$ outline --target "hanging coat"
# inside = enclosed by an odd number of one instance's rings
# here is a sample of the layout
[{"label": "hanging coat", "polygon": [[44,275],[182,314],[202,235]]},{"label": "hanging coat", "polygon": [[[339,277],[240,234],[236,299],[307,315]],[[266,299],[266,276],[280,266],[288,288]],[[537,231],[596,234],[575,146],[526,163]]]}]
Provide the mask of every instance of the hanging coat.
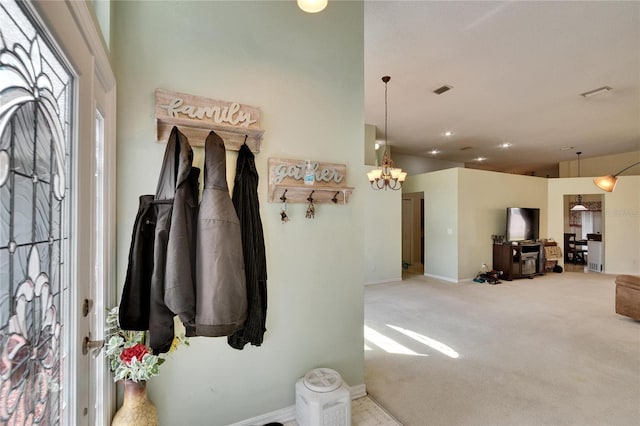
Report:
[{"label": "hanging coat", "polygon": [[232,199],[240,223],[245,270],[248,307],[248,315],[244,327],[232,335],[228,337],[228,344],[234,348],[241,350],[248,343],[257,346],[261,346],[266,329],[267,293],[266,281],[267,277],[266,257],[263,230],[259,208],[259,203],[257,191],[259,177],[256,168],[254,155],[246,144],[243,144],[239,151],[236,167],[236,173]]},{"label": "hanging coat", "polygon": [[205,141],[204,185],[198,219],[196,251],[196,335],[209,337],[228,336],[243,327],[247,314],[247,300],[243,254],[239,221],[229,194],[226,178],[226,154],[223,140],[215,132],[211,132]]},{"label": "hanging coat", "polygon": [[192,167],[193,152],[186,137],[174,126],[169,137],[153,203],[156,211],[156,220],[154,250],[154,264],[151,282],[149,323],[150,345],[155,354],[169,351],[174,338],[174,329],[173,316],[178,315],[185,327],[188,336],[194,336],[195,304],[195,229],[198,207],[198,185],[199,169]]},{"label": "hanging coat", "polygon": [[153,262],[156,216],[153,201],[154,195],[141,195],[139,199],[139,209],[135,220],[129,255],[128,266],[119,309],[119,324],[122,329],[144,331],[149,329],[150,292],[151,286],[151,278],[153,271]]}]

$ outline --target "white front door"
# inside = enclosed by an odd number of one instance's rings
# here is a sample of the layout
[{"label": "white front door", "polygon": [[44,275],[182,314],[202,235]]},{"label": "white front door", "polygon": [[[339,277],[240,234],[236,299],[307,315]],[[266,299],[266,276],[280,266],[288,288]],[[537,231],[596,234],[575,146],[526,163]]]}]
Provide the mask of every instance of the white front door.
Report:
[{"label": "white front door", "polygon": [[[34,4],[4,0],[0,4],[0,381],[0,424],[102,424],[106,410],[89,399],[99,385],[108,390],[102,357],[82,353],[82,341],[85,336],[101,337],[103,327],[95,307],[111,302],[104,291],[109,288],[111,255],[112,223],[104,221],[105,212],[113,206],[109,183],[100,185],[96,175],[101,164],[112,167],[112,150],[107,150],[102,159],[96,159],[96,112],[102,110],[102,127],[112,129],[114,84],[108,62],[106,73],[96,67],[95,50],[83,35],[78,10],[87,4],[83,2],[41,2]],[[104,130],[103,146],[108,145],[112,137]],[[89,363],[97,361],[103,367],[92,370]],[[87,315],[82,312],[85,299],[89,307]],[[95,226],[102,226],[102,233],[95,233]]]}]

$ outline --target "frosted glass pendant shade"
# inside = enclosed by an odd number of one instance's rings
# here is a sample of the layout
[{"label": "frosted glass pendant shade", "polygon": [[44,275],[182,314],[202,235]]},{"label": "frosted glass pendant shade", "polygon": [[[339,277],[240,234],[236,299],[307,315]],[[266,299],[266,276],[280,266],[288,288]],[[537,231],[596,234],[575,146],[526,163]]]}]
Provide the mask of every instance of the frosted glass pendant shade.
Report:
[{"label": "frosted glass pendant shade", "polygon": [[605,191],[609,192],[613,192],[614,189],[617,181],[617,178],[611,175],[606,175],[608,176],[604,176],[598,177],[594,179],[594,183],[600,188]]}]

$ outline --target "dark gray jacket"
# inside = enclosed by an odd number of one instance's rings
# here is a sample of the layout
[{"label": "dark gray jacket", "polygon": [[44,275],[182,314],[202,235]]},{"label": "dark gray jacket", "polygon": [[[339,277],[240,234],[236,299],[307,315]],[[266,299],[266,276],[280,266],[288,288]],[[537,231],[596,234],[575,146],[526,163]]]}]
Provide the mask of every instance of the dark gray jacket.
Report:
[{"label": "dark gray jacket", "polygon": [[193,151],[186,137],[174,126],[168,141],[153,204],[156,212],[156,222],[154,248],[154,264],[151,282],[149,321],[150,345],[155,353],[168,352],[174,339],[174,328],[173,317],[177,314],[185,326],[188,336],[194,335],[195,306],[195,230],[198,208],[198,182],[199,170],[192,167]]},{"label": "dark gray jacket", "polygon": [[224,142],[215,132],[211,132],[205,141],[204,185],[198,219],[198,226],[196,248],[196,335],[214,337],[229,335],[242,328],[247,316],[247,295],[240,225],[238,218],[229,194],[226,178],[226,158]]}]

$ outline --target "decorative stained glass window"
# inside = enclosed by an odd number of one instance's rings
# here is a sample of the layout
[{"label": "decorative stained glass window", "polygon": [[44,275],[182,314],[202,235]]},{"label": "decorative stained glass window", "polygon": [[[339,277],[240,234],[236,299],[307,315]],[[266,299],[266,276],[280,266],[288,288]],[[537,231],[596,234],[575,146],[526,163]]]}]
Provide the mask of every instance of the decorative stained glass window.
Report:
[{"label": "decorative stained glass window", "polygon": [[71,107],[74,80],[72,72],[27,6],[21,2],[2,0],[0,4],[0,424],[60,425],[65,407],[65,378],[68,374],[68,358],[69,338],[66,326],[69,310],[70,275],[69,262],[70,233]]}]

